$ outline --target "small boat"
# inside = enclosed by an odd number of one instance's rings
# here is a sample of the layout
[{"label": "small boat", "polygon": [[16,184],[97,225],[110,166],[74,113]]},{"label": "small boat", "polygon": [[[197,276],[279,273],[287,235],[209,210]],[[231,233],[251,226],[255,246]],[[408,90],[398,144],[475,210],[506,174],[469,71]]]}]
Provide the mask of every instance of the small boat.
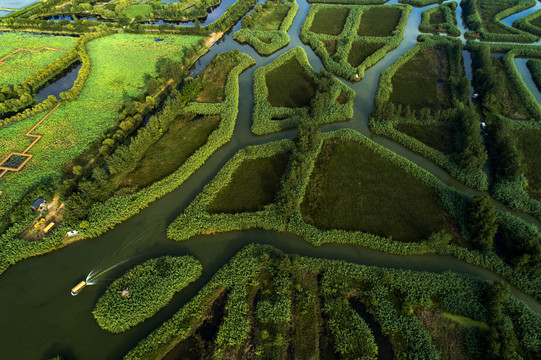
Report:
[{"label": "small boat", "polygon": [[79,282],[76,286],[72,288],[71,293],[72,296],[76,296],[83,288],[87,286],[87,283],[84,281]]}]

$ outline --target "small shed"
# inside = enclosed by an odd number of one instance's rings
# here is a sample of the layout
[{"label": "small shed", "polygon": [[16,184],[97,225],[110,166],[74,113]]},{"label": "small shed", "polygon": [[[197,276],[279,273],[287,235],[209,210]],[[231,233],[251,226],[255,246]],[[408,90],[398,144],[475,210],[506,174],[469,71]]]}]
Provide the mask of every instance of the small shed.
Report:
[{"label": "small shed", "polygon": [[32,206],[31,206],[34,211],[38,211],[46,204],[46,200],[42,197],[41,197],[36,200],[35,201]]}]

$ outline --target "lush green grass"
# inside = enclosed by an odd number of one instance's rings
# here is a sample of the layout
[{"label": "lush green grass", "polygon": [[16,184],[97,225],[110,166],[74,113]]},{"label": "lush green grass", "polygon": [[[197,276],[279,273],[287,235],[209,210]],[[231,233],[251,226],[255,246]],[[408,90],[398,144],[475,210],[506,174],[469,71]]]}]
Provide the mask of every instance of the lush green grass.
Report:
[{"label": "lush green grass", "polygon": [[380,43],[367,42],[360,40],[355,40],[352,45],[351,49],[348,55],[348,62],[351,66],[355,68],[359,66],[367,57],[371,55],[378,50],[382,48],[386,44]]},{"label": "lush green grass", "polygon": [[[208,103],[215,103],[222,102],[225,98],[225,87],[228,74],[238,63],[234,61],[220,61],[213,66],[209,64],[199,78],[202,85],[202,88],[194,101]],[[215,68],[219,65],[219,69]]]},{"label": "lush green grass", "polygon": [[267,1],[264,6],[258,6],[254,12],[246,17],[246,21],[243,21],[243,27],[249,28],[249,29],[266,31],[279,30],[281,24],[290,8],[290,7],[280,2],[271,1]]},{"label": "lush green grass", "polygon": [[128,17],[133,19],[137,16],[146,17],[152,13],[153,9],[151,5],[147,4],[140,4],[138,5],[134,5],[130,6],[123,11],[122,13]]},{"label": "lush green grass", "polygon": [[310,31],[315,33],[322,34],[337,35],[341,33],[343,29],[347,19],[349,12],[349,8],[337,7],[326,9],[322,9],[315,14],[310,30]]},{"label": "lush green grass", "polygon": [[541,201],[541,140],[541,131],[530,130],[516,131],[517,144],[524,157],[522,162],[525,166],[525,174],[528,181],[528,189],[527,189],[531,196],[540,201]]},{"label": "lush green grass", "polygon": [[440,203],[439,197],[436,191],[396,166],[386,159],[379,157],[358,143],[346,141],[347,142],[326,142],[318,159],[307,190],[307,194],[301,208],[306,221],[322,229],[333,229],[356,230],[383,236],[392,236],[394,240],[417,241],[426,238],[432,233],[445,229],[451,233],[455,232],[451,221]]},{"label": "lush green grass", "polygon": [[531,24],[537,27],[541,28],[541,16],[539,16],[535,18],[530,21],[530,25]]},{"label": "lush green grass", "polygon": [[[4,64],[0,66],[0,88],[7,86],[15,86],[20,84],[30,76],[37,70],[50,64],[55,60],[66,53],[62,51],[46,50],[45,49],[37,53],[25,51],[21,51],[5,59]],[[66,50],[70,50],[75,44],[77,38],[64,36],[53,36],[37,35],[22,33],[11,32],[0,34],[0,59],[17,49],[22,48],[37,50],[43,47],[48,47]]]},{"label": "lush green grass", "polygon": [[454,142],[455,142],[453,129],[445,126],[439,126],[408,124],[399,124],[394,127],[400,131],[443,153],[447,155],[452,153],[454,150]]},{"label": "lush green grass", "polygon": [[384,37],[391,36],[398,24],[402,12],[400,8],[385,6],[379,7],[372,7],[367,10],[363,10],[361,17],[361,21],[358,30],[358,36],[373,36]]},{"label": "lush green grass", "polygon": [[474,326],[479,327],[483,329],[488,329],[488,325],[485,322],[479,321],[474,320],[470,318],[445,312],[442,313],[443,317],[444,317],[454,321],[460,324],[465,327],[469,327]]},{"label": "lush green grass", "polygon": [[[139,188],[145,187],[165,177],[177,169],[198,149],[207,142],[208,136],[218,127],[220,120],[219,116],[204,116],[204,117],[184,123],[181,119],[175,123],[173,123],[167,132],[155,143],[148,149],[143,158],[139,161],[137,166],[122,182],[121,186],[136,186]],[[189,117],[193,119],[194,115],[180,114],[179,118]]]},{"label": "lush green grass", "polygon": [[274,156],[244,161],[235,172],[230,183],[220,191],[212,203],[208,206],[207,211],[210,213],[238,213],[242,212],[262,210],[265,205],[271,203],[280,189],[281,178],[287,166],[290,155],[290,153],[281,153]]},{"label": "lush green grass", "polygon": [[310,101],[315,94],[316,86],[309,74],[307,73],[296,58],[292,58],[266,75],[266,83],[268,90],[268,100],[272,106],[276,106],[296,108],[309,105]]},{"label": "lush green grass", "polygon": [[392,79],[392,84],[393,90],[390,97],[391,102],[405,106],[409,105],[412,110],[419,110],[424,108],[428,108],[434,111],[451,107],[451,95],[449,87],[449,63],[447,54],[444,49],[426,48],[420,50],[417,54],[404,65],[398,69]]},{"label": "lush green grass", "polygon": [[[89,77],[79,97],[75,100],[60,107],[35,130],[44,136],[30,151],[34,156],[21,172],[4,176],[0,181],[0,190],[5,191],[0,197],[0,215],[30,188],[40,183],[45,183],[59,178],[62,166],[84,151],[88,145],[97,139],[108,129],[116,124],[118,111],[124,99],[142,94],[145,90],[145,75],[157,76],[156,64],[160,59],[168,57],[179,61],[183,58],[185,48],[198,42],[202,38],[197,36],[161,36],[165,41],[154,42],[155,35],[141,35],[117,34],[98,39],[88,43],[89,56],[92,64]],[[23,135],[46,114],[43,113],[29,119],[13,124],[6,128],[0,130],[0,157],[14,151],[11,141],[25,143],[29,140]],[[15,149],[21,151],[25,147]]]}]

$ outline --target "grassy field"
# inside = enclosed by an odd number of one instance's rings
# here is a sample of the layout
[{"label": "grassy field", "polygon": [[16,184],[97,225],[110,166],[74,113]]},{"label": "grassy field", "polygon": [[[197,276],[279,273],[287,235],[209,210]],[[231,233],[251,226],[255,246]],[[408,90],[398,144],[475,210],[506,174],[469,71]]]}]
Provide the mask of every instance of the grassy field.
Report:
[{"label": "grassy field", "polygon": [[447,155],[453,153],[454,149],[454,142],[455,142],[453,129],[445,126],[433,126],[410,124],[399,124],[394,127],[399,131],[400,131],[443,153]]},{"label": "grassy field", "polygon": [[[198,42],[201,38],[196,36],[160,36],[165,41],[155,43],[153,35],[140,35],[118,34],[91,41],[88,46],[91,63],[91,72],[79,98],[60,107],[35,130],[44,137],[30,151],[34,156],[21,172],[4,176],[0,181],[0,190],[5,191],[0,197],[0,215],[29,189],[38,184],[54,181],[60,177],[60,171],[63,165],[81,153],[106,130],[116,124],[117,114],[125,98],[139,95],[145,91],[145,75],[157,76],[156,64],[160,59],[168,57],[178,60],[183,58],[185,48]],[[27,142],[23,135],[46,114],[43,113],[29,119],[19,122],[0,130],[0,156],[5,156],[14,149],[10,141]]]},{"label": "grassy field", "polygon": [[402,12],[399,8],[393,7],[384,6],[380,7],[373,7],[363,11],[360,24],[358,30],[358,36],[371,36],[384,37],[391,36],[398,24]]},{"label": "grassy field", "polygon": [[123,14],[129,18],[135,18],[136,16],[147,17],[153,10],[152,6],[148,4],[140,4],[138,5],[134,5],[130,6],[123,11],[122,14]]},{"label": "grassy field", "polygon": [[[25,51],[21,51],[3,60],[4,64],[0,66],[0,88],[7,86],[15,86],[20,84],[30,76],[38,69],[42,68],[50,64],[55,60],[65,54],[65,52],[45,49],[37,53]],[[22,48],[37,50],[43,47],[50,47],[65,50],[69,50],[74,47],[77,38],[64,36],[55,36],[35,35],[23,33],[8,33],[0,34],[0,59],[17,49]]]},{"label": "grassy field", "polygon": [[266,82],[268,89],[268,100],[272,106],[278,106],[296,108],[309,105],[310,101],[315,94],[316,86],[311,78],[302,67],[296,58],[292,58],[279,67],[269,72],[266,76]]},{"label": "grassy field", "polygon": [[318,11],[315,15],[310,30],[312,32],[320,34],[339,35],[342,31],[346,22],[349,12],[349,8],[335,7],[334,8],[326,9]]},{"label": "grassy field", "polygon": [[267,204],[271,203],[280,189],[281,182],[281,178],[286,169],[290,157],[290,153],[282,153],[271,157],[254,159],[244,161],[235,172],[230,183],[220,191],[212,203],[208,206],[207,211],[210,213],[236,213],[261,210]]},{"label": "grassy field", "polygon": [[530,25],[531,24],[537,27],[541,28],[541,16],[539,16],[535,18],[530,21]]},{"label": "grassy field", "polygon": [[540,201],[541,201],[541,156],[538,155],[541,153],[541,131],[526,130],[516,132],[517,143],[520,150],[524,156],[523,163],[525,166],[525,174],[528,181],[528,186],[527,190],[532,197]]},{"label": "grassy field", "polygon": [[405,106],[409,105],[412,110],[419,110],[425,108],[429,108],[434,111],[451,107],[451,95],[449,87],[449,63],[446,51],[433,48],[426,48],[419,51],[414,57],[401,67],[397,71],[392,79],[393,90],[390,97],[391,102]]},{"label": "grassy field", "polygon": [[220,68],[219,70],[214,66],[207,66],[202,74],[198,77],[203,87],[195,99],[196,102],[211,103],[223,102],[225,98],[225,87],[228,74],[238,63],[232,60],[230,61],[221,61],[217,64]]},{"label": "grassy field", "polygon": [[[120,186],[135,186],[139,188],[145,187],[165,177],[176,170],[198,149],[207,142],[209,135],[218,127],[220,120],[220,116],[205,116],[185,123],[182,121],[175,122],[162,137],[148,149],[143,158],[139,161],[137,166],[134,171],[126,176]],[[193,115],[182,114],[178,117],[193,117]]]},{"label": "grassy field", "polygon": [[382,236],[392,236],[394,240],[417,241],[427,237],[432,233],[445,229],[452,234],[456,232],[449,217],[441,205],[437,192],[387,160],[379,157],[358,143],[352,142],[326,142],[318,159],[307,190],[307,194],[301,207],[305,220],[322,229],[338,229],[362,231]]},{"label": "grassy field", "polygon": [[268,31],[279,30],[281,24],[286,15],[290,8],[286,5],[280,2],[269,1],[265,3],[265,5],[260,8],[256,8],[252,15],[249,15],[250,21],[243,23],[243,28],[245,23],[249,24],[247,28],[255,30]]},{"label": "grassy field", "polygon": [[352,47],[348,55],[348,62],[352,67],[356,67],[360,65],[367,57],[371,55],[378,50],[382,48],[386,44],[380,43],[365,42],[361,40],[355,40],[352,45]]}]

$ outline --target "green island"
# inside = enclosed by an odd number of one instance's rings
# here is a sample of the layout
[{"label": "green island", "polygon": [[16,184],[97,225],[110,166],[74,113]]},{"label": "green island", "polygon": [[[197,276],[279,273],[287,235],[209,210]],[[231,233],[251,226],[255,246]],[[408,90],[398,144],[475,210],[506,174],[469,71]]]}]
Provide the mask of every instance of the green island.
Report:
[{"label": "green island", "polygon": [[82,0],[5,0],[0,6],[0,281],[2,316],[2,357],[13,359],[47,359],[204,360],[211,359],[328,360],[536,360],[541,358],[541,12],[541,2],[530,0]]},{"label": "green island", "polygon": [[200,276],[202,268],[200,264],[195,258],[186,256],[182,257],[174,257],[166,256],[147,261],[131,269],[110,285],[106,291],[97,301],[93,314],[100,327],[114,333],[125,331],[152,316],[165,305],[169,302],[175,293],[180,291]]}]

